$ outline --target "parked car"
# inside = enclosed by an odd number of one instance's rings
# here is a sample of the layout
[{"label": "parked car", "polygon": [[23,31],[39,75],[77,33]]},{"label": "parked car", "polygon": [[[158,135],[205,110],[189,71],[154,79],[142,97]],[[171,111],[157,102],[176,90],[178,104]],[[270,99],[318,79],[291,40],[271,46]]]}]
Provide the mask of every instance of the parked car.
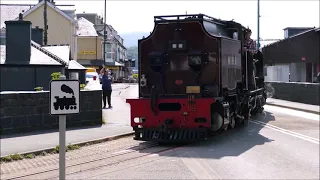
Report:
[{"label": "parked car", "polygon": [[86,84],[90,82],[98,82],[98,80],[100,84],[100,80],[99,75],[97,72],[86,72]]}]

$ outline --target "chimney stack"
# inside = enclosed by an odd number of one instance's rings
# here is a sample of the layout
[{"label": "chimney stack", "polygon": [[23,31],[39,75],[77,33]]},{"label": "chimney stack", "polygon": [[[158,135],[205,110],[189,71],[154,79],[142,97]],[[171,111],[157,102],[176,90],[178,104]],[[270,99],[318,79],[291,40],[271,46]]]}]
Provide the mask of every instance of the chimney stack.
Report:
[{"label": "chimney stack", "polygon": [[43,31],[45,31],[41,28],[39,28],[39,26],[34,27],[36,28],[32,28],[32,32],[31,39],[35,42],[42,46],[43,46]]},{"label": "chimney stack", "polygon": [[30,63],[31,51],[31,22],[29,21],[25,21],[21,18],[23,17],[21,13],[19,15],[19,20],[17,21],[5,21],[6,27],[6,64],[28,64]]}]

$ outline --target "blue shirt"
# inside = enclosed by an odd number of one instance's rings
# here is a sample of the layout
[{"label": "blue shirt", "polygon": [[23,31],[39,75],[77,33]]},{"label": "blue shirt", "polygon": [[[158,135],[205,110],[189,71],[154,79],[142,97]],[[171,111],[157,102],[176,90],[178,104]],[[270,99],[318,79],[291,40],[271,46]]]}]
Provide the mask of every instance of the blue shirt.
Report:
[{"label": "blue shirt", "polygon": [[112,77],[110,76],[103,75],[102,78],[102,89],[105,90],[112,90],[111,83],[112,85]]}]

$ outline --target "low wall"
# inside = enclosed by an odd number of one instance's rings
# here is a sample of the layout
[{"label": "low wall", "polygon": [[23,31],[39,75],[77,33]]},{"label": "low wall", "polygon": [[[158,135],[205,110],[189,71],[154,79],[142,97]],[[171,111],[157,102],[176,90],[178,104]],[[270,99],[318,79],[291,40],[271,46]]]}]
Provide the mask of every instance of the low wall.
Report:
[{"label": "low wall", "polygon": [[[37,92],[34,91],[30,92],[2,92],[0,95],[1,100],[0,105],[1,114],[0,115],[0,134],[8,134],[26,132],[49,129],[56,129],[59,127],[58,120],[58,116],[51,116],[49,113],[49,91],[43,91]],[[100,90],[90,91],[82,90],[80,94],[81,98],[80,107],[80,113],[72,115],[67,115],[67,128],[80,126],[97,125],[102,125],[102,103],[101,99],[102,91]]]},{"label": "low wall", "polygon": [[319,105],[320,103],[320,84],[318,83],[310,83],[290,82],[265,82],[266,86],[267,92],[271,93],[272,98],[280,99],[285,100],[296,102],[304,103],[306,104]]}]

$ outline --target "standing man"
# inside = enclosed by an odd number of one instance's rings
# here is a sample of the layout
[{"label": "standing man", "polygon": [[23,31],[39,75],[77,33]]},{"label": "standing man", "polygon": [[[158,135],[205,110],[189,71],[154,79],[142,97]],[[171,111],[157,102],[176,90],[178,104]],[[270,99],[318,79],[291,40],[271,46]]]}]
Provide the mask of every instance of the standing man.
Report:
[{"label": "standing man", "polygon": [[245,35],[244,46],[244,50],[247,51],[251,52],[252,53],[256,53],[256,45],[255,40],[254,42],[251,38],[251,33],[252,35],[251,29],[247,28],[249,29],[247,29],[244,31]]},{"label": "standing man", "polygon": [[112,78],[109,74],[109,71],[104,68],[106,67],[102,68],[100,72],[102,75],[102,85],[103,97],[103,101],[104,105],[103,108],[106,108],[106,100],[107,98],[109,108],[112,108],[111,104],[111,100],[112,86],[111,87],[112,82]]},{"label": "standing man", "polygon": [[245,61],[242,62],[244,66],[247,60],[247,66],[245,66],[247,70],[246,70],[248,74],[247,75],[248,82],[247,82],[249,91],[250,90],[253,89],[255,89],[255,76],[256,76],[253,70],[253,60],[254,56],[257,52],[256,47],[256,43],[251,38],[251,30],[248,28],[244,30],[244,37],[243,48],[245,55],[243,58]]}]

